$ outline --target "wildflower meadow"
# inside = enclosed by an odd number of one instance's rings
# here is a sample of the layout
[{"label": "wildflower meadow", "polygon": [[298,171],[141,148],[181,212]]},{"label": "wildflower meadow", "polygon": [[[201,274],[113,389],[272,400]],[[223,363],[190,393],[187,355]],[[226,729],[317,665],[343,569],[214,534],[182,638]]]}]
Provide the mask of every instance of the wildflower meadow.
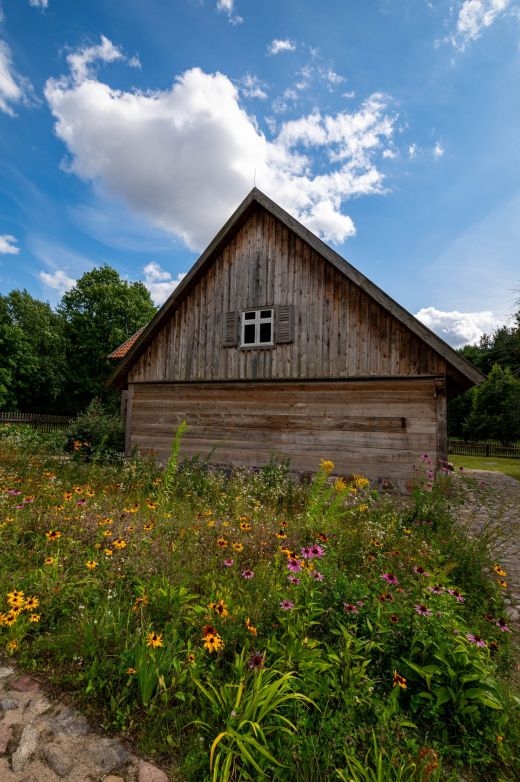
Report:
[{"label": "wildflower meadow", "polygon": [[432,486],[426,456],[416,472],[413,493],[406,499],[375,490],[363,475],[336,476],[334,464],[325,457],[311,480],[297,484],[285,466],[271,464],[253,471],[213,469],[199,460],[179,461],[179,431],[168,466],[160,471],[152,458],[91,462],[76,453],[64,459],[31,440],[30,447],[15,430],[0,437],[0,654],[71,695],[87,715],[110,732],[126,736],[137,752],[153,758],[170,772],[172,780],[235,782],[239,780],[425,782],[444,780],[514,780],[520,778],[518,698],[513,693],[514,639],[502,605],[508,577],[501,564],[490,560],[483,541],[470,539],[456,519],[457,489],[450,475],[440,475]]}]

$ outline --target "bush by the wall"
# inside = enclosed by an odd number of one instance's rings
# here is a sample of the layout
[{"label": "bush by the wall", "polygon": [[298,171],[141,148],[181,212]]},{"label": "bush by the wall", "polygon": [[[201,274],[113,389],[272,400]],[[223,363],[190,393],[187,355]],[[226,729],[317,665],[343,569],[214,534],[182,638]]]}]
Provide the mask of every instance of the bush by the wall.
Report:
[{"label": "bush by the wall", "polygon": [[85,460],[109,458],[116,454],[122,454],[124,450],[124,428],[120,416],[109,411],[104,407],[99,399],[95,398],[90,404],[84,413],[80,414],[71,425],[66,438],[65,450],[80,460]]}]

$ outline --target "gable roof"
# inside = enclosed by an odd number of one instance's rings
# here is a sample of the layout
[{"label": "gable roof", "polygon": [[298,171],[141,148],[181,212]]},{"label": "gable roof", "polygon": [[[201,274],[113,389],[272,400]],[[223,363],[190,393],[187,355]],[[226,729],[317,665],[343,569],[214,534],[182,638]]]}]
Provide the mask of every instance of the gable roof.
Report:
[{"label": "gable roof", "polygon": [[145,325],[132,335],[132,336],[128,338],[122,343],[113,351],[109,354],[107,356],[108,359],[116,359],[123,358],[127,354],[130,349],[135,343],[145,328]]},{"label": "gable roof", "polygon": [[437,353],[453,368],[472,384],[479,384],[485,380],[484,375],[433,332],[389,296],[314,234],[262,192],[255,187],[250,192],[203,252],[187,274],[129,348],[106,382],[107,386],[123,387],[129,368],[154,338],[186,291],[196,282],[222,247],[241,226],[245,223],[256,204],[260,205],[318,253]]}]

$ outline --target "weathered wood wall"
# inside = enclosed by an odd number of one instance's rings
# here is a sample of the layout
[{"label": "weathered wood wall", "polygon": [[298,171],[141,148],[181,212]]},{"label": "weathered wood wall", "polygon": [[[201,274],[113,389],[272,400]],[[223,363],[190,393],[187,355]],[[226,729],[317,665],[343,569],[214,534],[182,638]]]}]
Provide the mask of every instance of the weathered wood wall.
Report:
[{"label": "weathered wood wall", "polygon": [[381,380],[368,381],[248,383],[199,383],[191,384],[137,383],[129,387],[128,408],[131,420],[128,448],[156,449],[161,460],[167,460],[175,430],[184,418],[189,427],[182,442],[182,455],[189,457],[196,455],[214,462],[250,466],[266,464],[271,459],[289,459],[293,471],[315,471],[321,458],[333,459],[340,474],[362,473],[372,478],[410,479],[413,465],[422,453],[427,452],[435,463],[445,446],[439,420],[445,409],[444,382],[433,379]]},{"label": "weathered wood wall", "polygon": [[[369,297],[272,215],[257,205],[253,214],[214,260],[207,272],[186,295],[169,320],[130,370],[128,381],[177,381],[339,378],[373,376],[446,375],[445,361],[388,312]],[[269,348],[223,348],[223,319],[229,311],[291,303],[295,309],[295,342]]]}]

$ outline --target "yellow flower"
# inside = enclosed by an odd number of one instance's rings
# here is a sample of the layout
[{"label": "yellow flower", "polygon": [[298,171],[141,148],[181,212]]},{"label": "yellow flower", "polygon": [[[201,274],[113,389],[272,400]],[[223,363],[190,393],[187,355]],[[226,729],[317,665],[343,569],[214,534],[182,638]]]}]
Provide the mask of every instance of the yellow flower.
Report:
[{"label": "yellow flower", "polygon": [[39,606],[39,599],[35,597],[27,597],[23,605],[23,609],[31,611],[33,610]]},{"label": "yellow flower", "polygon": [[9,641],[6,646],[7,651],[11,653],[15,651],[18,647],[18,642],[16,639],[12,639],[14,640]]},{"label": "yellow flower", "polygon": [[222,537],[217,539],[217,546],[221,548],[226,548],[228,544],[228,541],[224,538]]},{"label": "yellow flower", "polygon": [[412,530],[409,528],[404,528],[403,531],[404,534],[407,535],[407,536],[411,534]]},{"label": "yellow flower", "polygon": [[87,569],[91,570],[91,571],[96,569],[97,565],[97,562],[92,560],[90,560],[85,563]]},{"label": "yellow flower", "polygon": [[110,530],[104,530],[103,535],[105,537],[110,537],[112,534]]},{"label": "yellow flower", "polygon": [[148,500],[146,503],[147,507],[151,509],[155,509],[157,506],[156,502],[152,501],[153,500]]},{"label": "yellow flower", "polygon": [[137,671],[135,668],[131,667],[129,667],[126,672],[129,675],[133,675],[137,673]]},{"label": "yellow flower", "polygon": [[7,600],[8,604],[12,606],[19,605],[24,599],[24,592],[14,589],[9,593],[7,595]]},{"label": "yellow flower", "polygon": [[249,522],[245,521],[242,521],[240,524],[240,529],[243,531],[251,531],[252,527],[252,526]]},{"label": "yellow flower", "polygon": [[111,549],[107,548],[105,548],[103,552],[105,555],[105,556],[109,557],[113,555],[113,551]]},{"label": "yellow flower", "polygon": [[29,621],[32,623],[38,623],[40,620],[41,616],[40,614],[32,613],[29,617]]},{"label": "yellow flower", "polygon": [[368,505],[364,504],[360,504],[358,507],[358,511],[360,512],[364,512],[368,511],[369,507]]},{"label": "yellow flower", "polygon": [[233,543],[232,547],[234,551],[238,552],[242,552],[243,550],[243,544],[239,543]]},{"label": "yellow flower", "polygon": [[328,475],[330,474],[335,467],[334,462],[330,460],[324,460],[322,459],[320,463],[320,468]]},{"label": "yellow flower", "polygon": [[501,589],[507,589],[508,584],[507,583],[505,580],[498,580],[498,584]]},{"label": "yellow flower", "polygon": [[126,541],[120,538],[118,538],[114,540],[112,544],[116,549],[121,550],[119,549],[124,549],[127,545]]},{"label": "yellow flower", "polygon": [[101,544],[98,542],[94,544],[94,548],[98,549],[98,551],[101,547]]},{"label": "yellow flower", "polygon": [[363,476],[355,474],[353,475],[356,486],[360,489],[364,488],[369,485],[369,480]]},{"label": "yellow flower", "polygon": [[152,522],[148,522],[144,524],[143,529],[146,531],[151,531],[154,527],[154,523]]},{"label": "yellow flower", "polygon": [[342,478],[338,478],[335,482],[334,486],[336,491],[336,492],[340,493],[344,492],[347,488],[347,484],[345,480]]},{"label": "yellow flower", "polygon": [[210,603],[208,608],[215,611],[222,619],[230,615],[227,609],[227,604],[225,604],[224,600],[220,599],[219,601]]},{"label": "yellow flower", "polygon": [[54,557],[50,557],[50,556],[44,559],[44,565],[49,566],[54,564],[56,560],[55,559]]},{"label": "yellow flower", "polygon": [[186,659],[189,664],[194,664],[196,660],[195,654],[190,652],[187,656],[187,658]]},{"label": "yellow flower", "polygon": [[248,617],[245,622],[247,630],[255,637],[257,636],[257,631],[255,627],[251,624],[249,617]]},{"label": "yellow flower", "polygon": [[393,687],[398,686],[403,689],[407,689],[407,682],[406,678],[397,673],[397,671],[394,671],[393,678]]},{"label": "yellow flower", "polygon": [[153,648],[162,647],[163,645],[162,635],[158,634],[153,631],[147,633],[147,646]]},{"label": "yellow flower", "polygon": [[57,540],[61,537],[61,532],[54,530],[49,530],[49,531],[45,533],[47,539],[51,542],[53,542]]},{"label": "yellow flower", "polygon": [[497,575],[503,578],[503,577],[507,576],[507,571],[506,571],[502,568],[500,564],[496,563],[494,567],[494,570]]},{"label": "yellow flower", "polygon": [[218,651],[224,646],[224,642],[218,634],[210,634],[205,636],[204,637],[204,642],[203,646],[211,653]]}]

